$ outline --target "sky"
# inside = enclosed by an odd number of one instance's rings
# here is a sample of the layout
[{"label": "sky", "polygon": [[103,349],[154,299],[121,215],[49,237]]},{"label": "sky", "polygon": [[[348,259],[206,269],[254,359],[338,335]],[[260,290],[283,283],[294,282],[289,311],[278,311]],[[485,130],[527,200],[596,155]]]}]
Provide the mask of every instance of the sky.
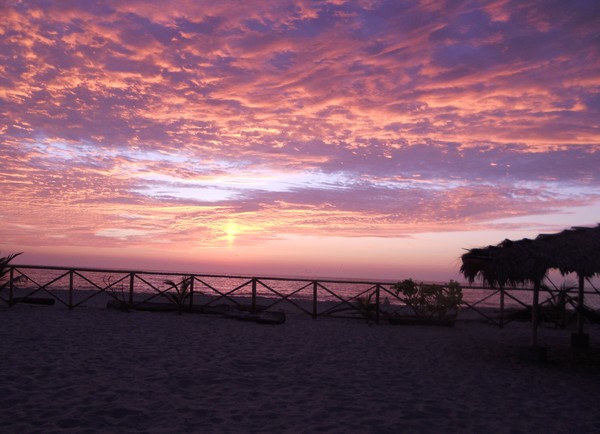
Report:
[{"label": "sky", "polygon": [[465,249],[600,223],[600,3],[596,0],[485,1],[271,0],[220,1],[170,0],[155,2],[119,0],[61,1],[1,1],[0,7],[0,252],[24,252],[14,263],[269,276],[293,276],[441,280],[456,278]]}]

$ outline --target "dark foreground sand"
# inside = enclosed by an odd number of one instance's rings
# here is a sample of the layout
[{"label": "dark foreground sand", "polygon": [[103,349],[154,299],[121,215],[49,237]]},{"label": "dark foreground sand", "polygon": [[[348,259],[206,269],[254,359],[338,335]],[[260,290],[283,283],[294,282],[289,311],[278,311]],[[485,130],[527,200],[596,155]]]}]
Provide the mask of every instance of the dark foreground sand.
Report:
[{"label": "dark foreground sand", "polygon": [[129,313],[92,308],[69,311],[52,307],[19,305],[10,309],[0,306],[0,431],[10,433],[43,432],[139,432],[268,433],[325,432],[348,433],[474,432],[515,433],[545,432],[564,433],[600,431],[600,351],[600,328],[589,328],[593,349],[586,353],[573,352],[569,347],[570,331],[541,328],[541,343],[549,347],[549,362],[543,365],[522,362],[516,357],[519,347],[529,344],[529,324],[511,324],[502,330],[480,323],[460,323],[454,328],[415,326],[368,325],[360,320],[318,319],[291,314],[284,325],[272,326],[190,314],[133,312]]}]

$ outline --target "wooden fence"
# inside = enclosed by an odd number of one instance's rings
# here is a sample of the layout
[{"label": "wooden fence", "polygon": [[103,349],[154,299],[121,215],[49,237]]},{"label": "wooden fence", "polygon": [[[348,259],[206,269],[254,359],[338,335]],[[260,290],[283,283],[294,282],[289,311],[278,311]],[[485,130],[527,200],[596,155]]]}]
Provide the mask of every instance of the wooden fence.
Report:
[{"label": "wooden fence", "polygon": [[[48,299],[71,310],[83,306],[91,306],[96,301],[112,301],[133,309],[158,301],[177,300],[177,295],[185,295],[185,309],[192,311],[196,307],[210,308],[224,304],[253,312],[279,309],[284,306],[313,317],[366,317],[377,323],[407,308],[393,289],[394,282],[363,281],[223,275],[114,270],[85,268],[49,267],[22,265],[10,267],[7,294],[0,294],[0,299],[10,306],[23,302],[41,302]],[[531,288],[524,287],[496,288],[477,286],[463,286],[463,299],[458,319],[484,320],[500,328],[520,316],[526,318],[527,309],[531,309]],[[576,308],[576,292],[552,286],[546,289],[547,297],[540,308],[550,310],[562,303],[568,308]],[[589,281],[592,290],[584,293],[597,297],[600,293]],[[185,289],[187,294],[179,294]],[[594,310],[585,304],[587,309]]]}]

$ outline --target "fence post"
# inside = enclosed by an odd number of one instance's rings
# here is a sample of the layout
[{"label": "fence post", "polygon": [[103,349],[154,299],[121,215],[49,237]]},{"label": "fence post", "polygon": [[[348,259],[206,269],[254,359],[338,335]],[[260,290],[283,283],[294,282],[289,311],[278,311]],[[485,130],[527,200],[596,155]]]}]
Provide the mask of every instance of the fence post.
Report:
[{"label": "fence post", "polygon": [[541,283],[541,280],[537,279],[534,282],[533,294],[532,309],[532,338],[531,347],[537,347],[538,341],[538,334],[539,312],[539,295]]},{"label": "fence post", "polygon": [[316,319],[317,317],[317,290],[318,286],[317,281],[313,281],[313,310],[312,315],[313,319]]},{"label": "fence post", "polygon": [[14,267],[12,267],[10,268],[9,283],[9,306],[12,306],[13,304],[13,287],[14,271]]},{"label": "fence post", "polygon": [[505,298],[504,291],[504,286],[500,286],[500,321],[499,325],[502,329],[504,325],[504,303],[505,301],[504,296]]},{"label": "fence post", "polygon": [[69,301],[68,306],[69,310],[73,309],[73,288],[74,272],[75,271],[71,270],[69,272]]},{"label": "fence post", "polygon": [[189,310],[190,312],[193,311],[193,305],[194,285],[195,275],[190,275],[189,277],[190,281],[190,285],[189,289],[190,293]]},{"label": "fence post", "polygon": [[379,324],[380,318],[380,285],[378,282],[376,285],[376,324]]},{"label": "fence post", "polygon": [[132,306],[133,305],[133,301],[134,283],[134,278],[135,274],[134,272],[130,272],[130,278],[129,297],[129,303],[128,301],[129,306]]},{"label": "fence post", "polygon": [[583,319],[584,299],[584,287],[585,283],[583,275],[578,275],[578,291],[577,314],[577,333],[581,335],[583,332],[583,323],[584,317]]},{"label": "fence post", "polygon": [[256,286],[257,280],[256,278],[252,278],[252,296],[251,309],[251,313],[256,313]]}]

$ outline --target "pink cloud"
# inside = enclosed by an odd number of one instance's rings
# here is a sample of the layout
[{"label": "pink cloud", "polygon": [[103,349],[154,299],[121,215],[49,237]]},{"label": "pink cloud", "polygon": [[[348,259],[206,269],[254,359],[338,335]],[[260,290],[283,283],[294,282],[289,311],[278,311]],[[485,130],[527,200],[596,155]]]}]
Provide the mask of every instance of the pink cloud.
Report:
[{"label": "pink cloud", "polygon": [[598,201],[600,154],[600,79],[599,33],[594,21],[600,14],[596,1],[582,1],[577,9],[559,2],[548,5],[497,0],[480,5],[356,1],[202,2],[175,0],[155,5],[137,1],[62,2],[32,6],[21,3],[0,6],[0,151],[3,215],[9,224],[5,239],[17,245],[53,244],[67,232],[72,245],[112,246],[199,242],[220,245],[226,219],[236,218],[244,228],[238,238],[249,244],[289,235],[334,234],[345,237],[393,236],[482,225],[503,217],[548,214]]}]

